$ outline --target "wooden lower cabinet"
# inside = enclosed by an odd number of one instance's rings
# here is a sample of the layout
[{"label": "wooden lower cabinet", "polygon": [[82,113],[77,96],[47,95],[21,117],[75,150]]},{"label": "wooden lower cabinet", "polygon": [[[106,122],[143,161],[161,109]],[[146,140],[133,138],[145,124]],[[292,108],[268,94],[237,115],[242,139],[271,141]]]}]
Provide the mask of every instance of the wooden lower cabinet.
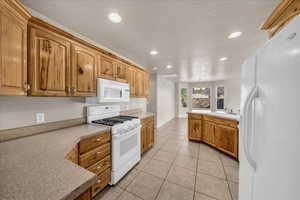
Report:
[{"label": "wooden lower cabinet", "polygon": [[238,145],[236,145],[238,142],[238,132],[236,128],[234,128],[222,125],[216,125],[215,128],[215,144],[217,147],[217,148],[226,153],[229,154],[234,157],[237,155],[238,151]]},{"label": "wooden lower cabinet", "polygon": [[106,186],[108,185],[111,180],[111,170],[110,168],[106,170],[102,173],[98,175],[98,179],[96,183],[92,186],[92,197],[94,197],[98,192],[102,191],[105,187]]},{"label": "wooden lower cabinet", "polygon": [[201,141],[202,133],[202,122],[201,120],[189,119],[188,121],[189,127],[188,136],[190,140]]},{"label": "wooden lower cabinet", "polygon": [[92,199],[91,196],[91,189],[88,189],[87,191],[82,194],[78,197],[77,196],[76,200],[91,200]]},{"label": "wooden lower cabinet", "polygon": [[76,200],[89,200],[102,190],[108,185],[111,180],[111,144],[110,140],[111,136],[110,132],[103,132],[93,136],[89,137],[82,140],[66,155],[66,159],[67,159],[79,165],[89,171],[97,175],[97,182],[93,185],[92,185],[90,189],[77,198]]},{"label": "wooden lower cabinet", "polygon": [[141,123],[142,124],[141,131],[141,153],[143,153],[153,146],[154,142],[154,131],[155,133],[154,126],[154,117],[148,117],[150,118],[143,119]]},{"label": "wooden lower cabinet", "polygon": [[238,122],[234,120],[230,120],[201,114],[189,114],[188,129],[188,134],[189,140],[200,141],[205,143],[237,159],[238,157]]},{"label": "wooden lower cabinet", "polygon": [[202,141],[213,146],[215,146],[214,136],[214,132],[215,124],[212,123],[207,121],[203,121],[203,130]]}]

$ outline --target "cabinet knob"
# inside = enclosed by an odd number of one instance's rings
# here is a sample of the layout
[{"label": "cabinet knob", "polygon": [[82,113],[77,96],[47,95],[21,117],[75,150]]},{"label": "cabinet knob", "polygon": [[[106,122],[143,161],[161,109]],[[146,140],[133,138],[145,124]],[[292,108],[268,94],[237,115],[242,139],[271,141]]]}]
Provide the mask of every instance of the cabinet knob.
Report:
[{"label": "cabinet knob", "polygon": [[101,167],[102,166],[98,166],[97,169],[100,169]]},{"label": "cabinet knob", "polygon": [[97,182],[98,184],[101,183],[101,179],[98,179]]},{"label": "cabinet knob", "polygon": [[102,152],[98,152],[95,154],[100,154]]},{"label": "cabinet knob", "polygon": [[96,141],[98,141],[98,142],[102,140],[99,138],[98,137]]}]

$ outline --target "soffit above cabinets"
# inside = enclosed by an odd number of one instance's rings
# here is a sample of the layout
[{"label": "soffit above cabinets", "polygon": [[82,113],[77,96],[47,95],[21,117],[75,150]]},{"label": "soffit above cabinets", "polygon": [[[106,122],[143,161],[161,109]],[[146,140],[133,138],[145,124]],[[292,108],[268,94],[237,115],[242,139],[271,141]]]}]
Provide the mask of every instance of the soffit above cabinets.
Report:
[{"label": "soffit above cabinets", "polygon": [[[240,66],[244,60],[252,54],[268,40],[267,34],[258,29],[281,0],[209,0],[162,0],[158,1],[138,0],[106,0],[102,1],[94,0],[83,1],[79,0],[53,0],[49,1],[33,0],[20,0],[27,6],[104,46],[146,67],[150,70],[157,66],[157,73],[168,74],[177,74],[176,79],[182,81],[190,82],[232,79],[238,79],[240,75]],[[107,15],[112,12],[118,12],[122,18],[122,22],[118,24],[109,22]],[[244,35],[231,41],[227,38],[230,33],[236,31],[242,31]],[[151,49],[160,52],[156,55],[150,55]],[[226,61],[220,62],[221,57],[228,57]],[[173,65],[172,69],[167,69],[166,65]]]}]

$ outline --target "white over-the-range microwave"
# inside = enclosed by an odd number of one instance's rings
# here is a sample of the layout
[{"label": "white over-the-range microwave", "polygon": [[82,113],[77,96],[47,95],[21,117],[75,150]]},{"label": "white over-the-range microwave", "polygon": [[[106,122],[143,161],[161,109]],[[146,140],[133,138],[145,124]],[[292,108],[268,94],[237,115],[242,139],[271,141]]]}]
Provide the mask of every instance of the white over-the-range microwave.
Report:
[{"label": "white over-the-range microwave", "polygon": [[130,98],[130,91],[129,84],[125,83],[118,82],[116,81],[97,78],[97,97],[92,97],[86,98],[87,103],[95,103],[96,100],[98,103],[117,102],[128,102]]}]

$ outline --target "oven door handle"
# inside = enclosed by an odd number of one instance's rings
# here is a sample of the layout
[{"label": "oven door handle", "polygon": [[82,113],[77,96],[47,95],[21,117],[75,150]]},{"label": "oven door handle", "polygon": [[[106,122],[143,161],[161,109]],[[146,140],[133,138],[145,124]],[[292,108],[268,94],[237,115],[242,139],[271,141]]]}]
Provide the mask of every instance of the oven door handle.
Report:
[{"label": "oven door handle", "polygon": [[138,130],[140,130],[141,126],[140,126],[136,127],[136,128],[131,130],[127,133],[123,134],[115,134],[111,136],[114,138],[119,138],[122,137],[120,138],[129,137],[133,135],[137,133],[135,132]]}]

